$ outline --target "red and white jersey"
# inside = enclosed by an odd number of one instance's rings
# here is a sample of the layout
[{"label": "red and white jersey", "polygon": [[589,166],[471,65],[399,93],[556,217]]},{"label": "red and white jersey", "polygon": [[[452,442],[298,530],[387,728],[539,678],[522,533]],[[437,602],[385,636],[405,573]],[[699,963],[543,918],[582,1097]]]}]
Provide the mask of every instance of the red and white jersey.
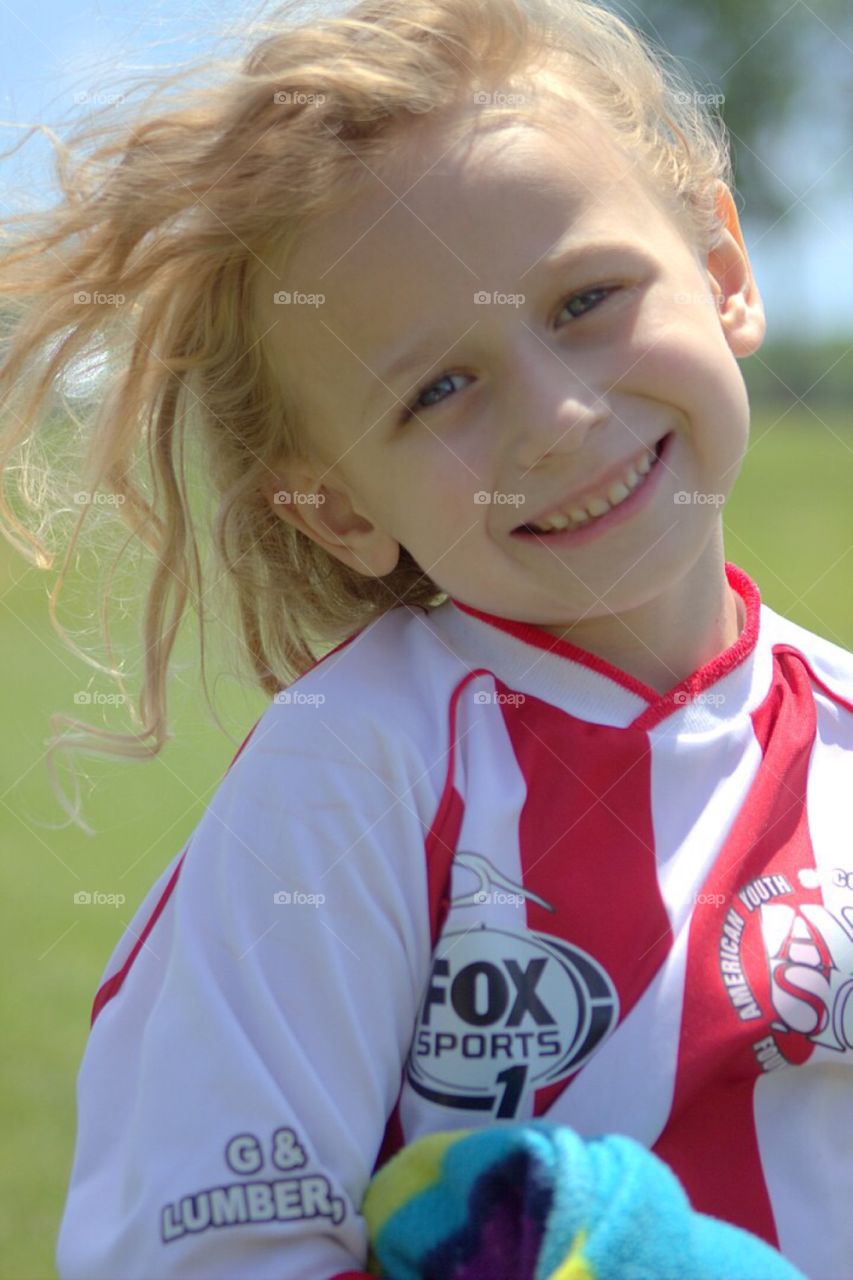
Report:
[{"label": "red and white jersey", "polygon": [[664,1158],[683,1182],[695,1208],[743,1226],[774,1244],[812,1280],[853,1278],[853,655],[775,614],[743,571],[727,563],[727,579],[745,603],[745,628],[730,648],[664,695],[537,627],[486,615],[450,599],[433,611],[397,607],[331,652],[271,703],[244,742],[193,834],[143,900],[107,965],[78,1079],[78,1138],[56,1256],[60,1280],[282,1280],[326,1280],[365,1269],[368,1239],[359,1208],[371,1172],[401,1146],[428,1132],[543,1116],[587,1135],[627,1133]]}]

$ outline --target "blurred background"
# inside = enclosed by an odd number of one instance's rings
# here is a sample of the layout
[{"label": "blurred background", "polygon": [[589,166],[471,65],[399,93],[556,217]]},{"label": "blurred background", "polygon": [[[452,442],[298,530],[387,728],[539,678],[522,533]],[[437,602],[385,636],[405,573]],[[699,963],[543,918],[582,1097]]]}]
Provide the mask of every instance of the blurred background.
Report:
[{"label": "blurred background", "polygon": [[[768,319],[768,339],[760,352],[740,363],[754,404],[752,438],[741,475],[726,511],[727,555],[753,577],[770,607],[845,648],[853,649],[853,251],[853,12],[847,0],[691,0],[642,0],[613,6],[682,59],[700,91],[716,94],[733,142],[738,210]],[[82,800],[94,837],[66,824],[50,788],[44,757],[52,712],[61,711],[116,729],[128,729],[114,686],[66,649],[50,624],[47,597],[56,575],[35,570],[0,537],[0,706],[4,731],[0,744],[0,832],[3,842],[5,1087],[2,1096],[2,1124],[7,1150],[0,1196],[0,1274],[8,1280],[52,1278],[54,1242],[69,1173],[74,1134],[74,1081],[88,1031],[91,1002],[114,947],[149,886],[191,833],[238,747],[267,702],[224,664],[213,685],[218,724],[199,689],[195,631],[187,626],[179,641],[169,707],[172,739],[157,760],[141,764],[86,761]],[[193,59],[223,39],[233,45],[256,9],[232,0],[187,4],[144,1],[128,9],[117,0],[2,0],[0,10],[0,150],[17,142],[19,124],[46,123],[58,131],[115,87],[115,76]],[[0,211],[10,213],[51,198],[52,178],[49,144],[36,134],[22,150],[0,162]],[[99,656],[98,604],[92,597],[97,555],[75,556],[59,617],[78,639],[84,629]],[[133,573],[119,587],[125,605],[111,623],[119,652],[139,651]],[[74,903],[80,891],[114,895],[115,905]],[[315,8],[338,12],[348,5],[318,3]]]}]

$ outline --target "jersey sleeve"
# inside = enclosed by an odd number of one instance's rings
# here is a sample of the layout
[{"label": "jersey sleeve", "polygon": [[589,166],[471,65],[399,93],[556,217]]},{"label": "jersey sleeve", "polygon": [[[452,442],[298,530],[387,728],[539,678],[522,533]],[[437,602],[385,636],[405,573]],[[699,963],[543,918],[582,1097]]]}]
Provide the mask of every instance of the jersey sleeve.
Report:
[{"label": "jersey sleeve", "polygon": [[312,1280],[366,1273],[367,1235],[360,1207],[397,1095],[430,956],[424,840],[435,798],[405,765],[407,752],[388,748],[364,730],[356,743],[344,741],[341,727],[320,728],[317,708],[274,707],[257,723],[251,741],[227,773],[153,908],[150,893],[121,943],[132,964],[110,962],[77,1078],[77,1147],[55,1256],[60,1280],[142,1280],[196,1277],[200,1280],[279,1280],[290,1275]]}]

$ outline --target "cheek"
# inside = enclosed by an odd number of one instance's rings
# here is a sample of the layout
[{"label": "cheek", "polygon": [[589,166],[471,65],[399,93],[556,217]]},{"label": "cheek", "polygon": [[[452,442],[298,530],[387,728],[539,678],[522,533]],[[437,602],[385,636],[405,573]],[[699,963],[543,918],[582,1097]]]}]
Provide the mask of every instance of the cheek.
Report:
[{"label": "cheek", "polygon": [[[477,495],[489,490],[488,476],[489,471],[484,458],[473,456],[460,437],[448,436],[445,444],[439,439],[431,439],[431,447],[416,456],[409,455],[404,476],[398,475],[398,493],[396,504],[404,518],[423,520],[425,514],[434,530],[447,530],[461,523],[464,529],[471,524],[481,510],[482,503],[477,501]],[[437,512],[441,512],[440,519],[435,518]]]},{"label": "cheek", "polygon": [[625,377],[629,386],[634,373],[641,375],[645,394],[651,394],[694,413],[717,406],[740,418],[749,411],[744,383],[738,364],[728,345],[712,304],[698,301],[669,310],[665,318],[651,314],[642,329],[642,340],[631,343],[630,354],[635,367]]}]

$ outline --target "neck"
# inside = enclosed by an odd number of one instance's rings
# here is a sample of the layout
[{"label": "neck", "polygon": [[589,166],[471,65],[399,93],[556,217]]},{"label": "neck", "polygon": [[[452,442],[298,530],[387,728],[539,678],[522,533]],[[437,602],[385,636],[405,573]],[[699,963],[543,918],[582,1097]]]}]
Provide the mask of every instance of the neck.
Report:
[{"label": "neck", "polygon": [[721,532],[707,544],[699,558],[681,578],[669,584],[665,590],[642,605],[618,616],[611,614],[584,620],[568,628],[549,626],[542,628],[605,660],[662,695],[735,643],[745,623],[745,605],[726,579]]}]

